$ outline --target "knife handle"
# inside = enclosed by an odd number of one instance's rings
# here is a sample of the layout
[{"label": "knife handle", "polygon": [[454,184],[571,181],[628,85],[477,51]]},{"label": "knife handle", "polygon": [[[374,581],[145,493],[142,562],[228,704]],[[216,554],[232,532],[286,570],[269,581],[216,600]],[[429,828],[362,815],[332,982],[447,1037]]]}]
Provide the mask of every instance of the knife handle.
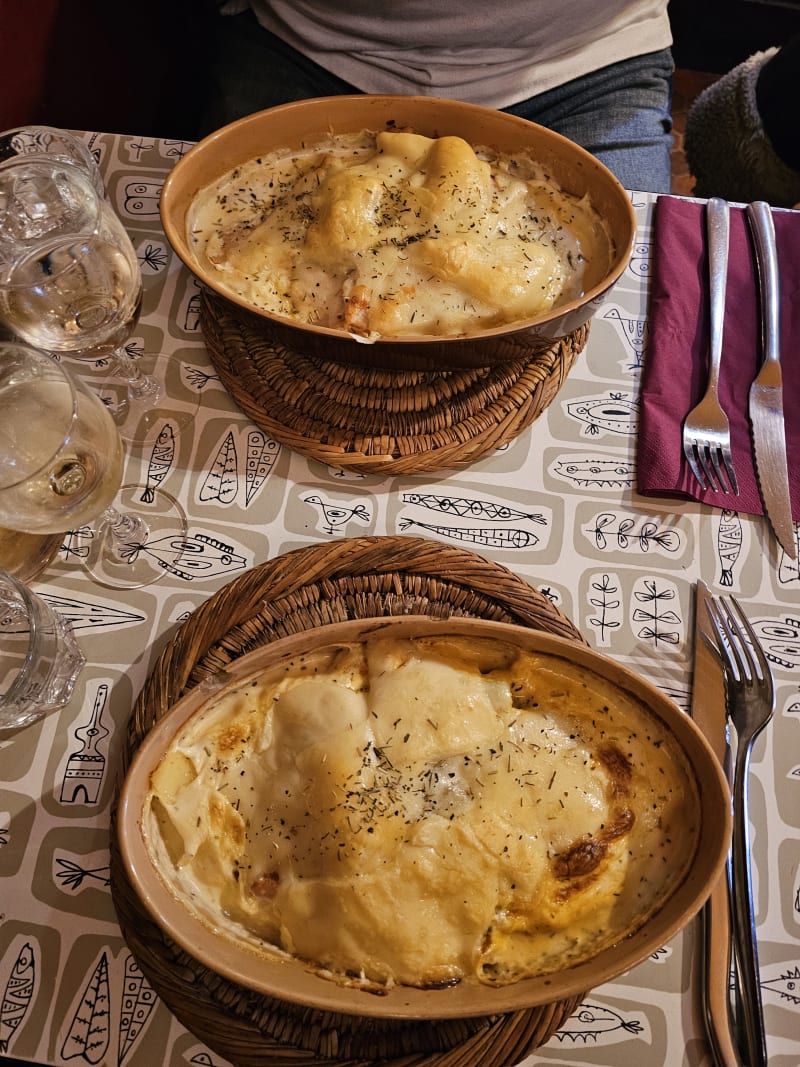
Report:
[{"label": "knife handle", "polygon": [[728,872],[724,869],[702,911],[703,946],[701,959],[702,972],[702,1006],[705,1018],[706,1031],[715,1067],[740,1067],[741,1061],[739,1057],[730,1004],[729,987],[731,970],[732,930],[729,896]]},{"label": "knife handle", "polygon": [[709,387],[717,385],[722,352],[723,329],[727,283],[729,243],[729,204],[723,199],[715,197],[708,200],[706,207],[706,231],[708,247],[710,311]]},{"label": "knife handle", "polygon": [[762,315],[762,337],[764,362],[778,363],[780,358],[780,293],[776,239],[773,216],[770,207],[766,202],[760,201],[746,205],[746,213],[753,236],[761,297]]}]

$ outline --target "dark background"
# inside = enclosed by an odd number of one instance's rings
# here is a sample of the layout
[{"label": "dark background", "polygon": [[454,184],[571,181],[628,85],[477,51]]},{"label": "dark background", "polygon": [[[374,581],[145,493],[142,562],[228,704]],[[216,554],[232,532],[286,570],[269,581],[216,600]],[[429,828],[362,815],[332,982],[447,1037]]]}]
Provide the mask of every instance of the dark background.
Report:
[{"label": "dark background", "polygon": [[[215,0],[139,0],[134,4],[97,0],[0,0],[0,130],[32,121],[67,128],[162,137],[184,137],[190,128],[194,101],[204,91],[203,56],[209,42],[208,24]],[[754,52],[784,42],[800,30],[800,0],[672,0],[669,7],[675,39],[674,52],[677,66],[696,71],[723,73]]]}]

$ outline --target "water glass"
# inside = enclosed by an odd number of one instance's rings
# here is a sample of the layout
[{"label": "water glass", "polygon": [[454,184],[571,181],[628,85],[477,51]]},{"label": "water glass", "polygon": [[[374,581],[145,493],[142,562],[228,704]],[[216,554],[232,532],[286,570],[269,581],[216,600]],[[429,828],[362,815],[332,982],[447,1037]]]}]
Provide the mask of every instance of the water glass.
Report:
[{"label": "water glass", "polygon": [[41,597],[5,571],[0,571],[0,733],[18,729],[33,723],[65,705],[70,699],[74,685],[85,661],[68,623]]},{"label": "water glass", "polygon": [[0,167],[21,158],[33,160],[55,160],[77,167],[86,173],[100,196],[104,196],[104,184],[98,165],[87,144],[78,137],[68,131],[44,125],[27,125],[0,132]]}]

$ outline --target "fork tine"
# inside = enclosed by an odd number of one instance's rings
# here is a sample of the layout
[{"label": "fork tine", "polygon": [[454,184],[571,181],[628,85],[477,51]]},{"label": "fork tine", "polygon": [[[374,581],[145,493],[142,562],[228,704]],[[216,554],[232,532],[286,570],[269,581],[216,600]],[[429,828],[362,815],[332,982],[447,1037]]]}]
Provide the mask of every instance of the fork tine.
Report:
[{"label": "fork tine", "polygon": [[730,448],[722,448],[721,451],[723,461],[728,477],[731,490],[734,495],[739,495],[739,490],[734,467]]},{"label": "fork tine", "polygon": [[695,478],[703,490],[708,488],[706,482],[705,475],[698,461],[700,451],[696,441],[684,440],[684,454]]},{"label": "fork tine", "polygon": [[769,663],[758,638],[749,620],[735,597],[731,595],[728,599],[734,607],[739,617],[740,622],[749,639],[747,643],[751,658],[751,663],[758,667],[759,680],[767,685],[771,691],[773,684],[773,678]]},{"label": "fork tine", "polygon": [[714,471],[715,479],[718,484],[711,487],[716,491],[720,491],[727,494],[728,490],[725,478],[723,476],[723,468],[719,461],[723,451],[718,447],[713,447],[708,449],[708,459],[710,464]]},{"label": "fork tine", "polygon": [[706,601],[707,611],[718,637],[721,652],[728,660],[738,682],[747,678],[747,672],[742,662],[741,655],[730,626],[729,611],[724,602],[724,598],[711,597]]}]

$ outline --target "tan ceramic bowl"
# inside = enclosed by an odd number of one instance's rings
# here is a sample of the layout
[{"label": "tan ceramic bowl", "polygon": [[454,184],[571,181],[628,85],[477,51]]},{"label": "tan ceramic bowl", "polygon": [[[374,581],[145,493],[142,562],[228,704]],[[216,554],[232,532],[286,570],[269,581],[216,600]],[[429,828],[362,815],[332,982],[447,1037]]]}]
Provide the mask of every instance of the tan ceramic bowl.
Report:
[{"label": "tan ceramic bowl", "polygon": [[[724,863],[730,829],[729,795],[720,767],[708,744],[689,717],[652,685],[624,667],[581,644],[524,627],[469,619],[436,620],[419,617],[399,617],[341,622],[281,639],[235,661],[216,688],[202,685],[191,691],[155,725],[138,750],[123,784],[116,826],[123,860],[130,882],[157,924],[193,957],[225,978],[262,994],[324,1010],[366,1016],[406,1019],[473,1017],[530,1008],[577,996],[631,969],[669,941],[694,915],[705,901]],[[358,640],[377,631],[404,637],[435,634],[501,640],[520,648],[569,658],[634,695],[657,717],[685,754],[700,797],[701,818],[697,847],[684,876],[666,902],[638,928],[589,960],[560,971],[495,988],[467,980],[449,988],[427,990],[398,985],[382,997],[317,976],[303,961],[258,952],[215,932],[178,901],[156,870],[145,842],[147,796],[151,776],[172,738],[187,720],[224,692],[297,654],[338,642]]]},{"label": "tan ceramic bowl", "polygon": [[[163,226],[172,247],[190,270],[211,289],[269,323],[272,333],[287,346],[324,358],[374,366],[432,368],[488,365],[536,353],[587,323],[629,262],[637,228],[630,197],[609,170],[588,152],[562,136],[523,119],[480,106],[429,97],[362,95],[304,100],[249,115],[209,135],[188,152],[174,167],[163,186],[160,209]],[[474,145],[492,145],[504,152],[525,151],[546,166],[563,189],[580,197],[588,193],[595,208],[606,221],[613,242],[608,273],[583,296],[539,316],[453,338],[382,339],[366,346],[341,330],[294,323],[291,319],[256,309],[224,292],[196,261],[186,235],[186,215],[197,192],[235,166],[273,149],[318,142],[328,134],[384,129],[389,126],[407,127],[427,136],[457,135]]]}]

